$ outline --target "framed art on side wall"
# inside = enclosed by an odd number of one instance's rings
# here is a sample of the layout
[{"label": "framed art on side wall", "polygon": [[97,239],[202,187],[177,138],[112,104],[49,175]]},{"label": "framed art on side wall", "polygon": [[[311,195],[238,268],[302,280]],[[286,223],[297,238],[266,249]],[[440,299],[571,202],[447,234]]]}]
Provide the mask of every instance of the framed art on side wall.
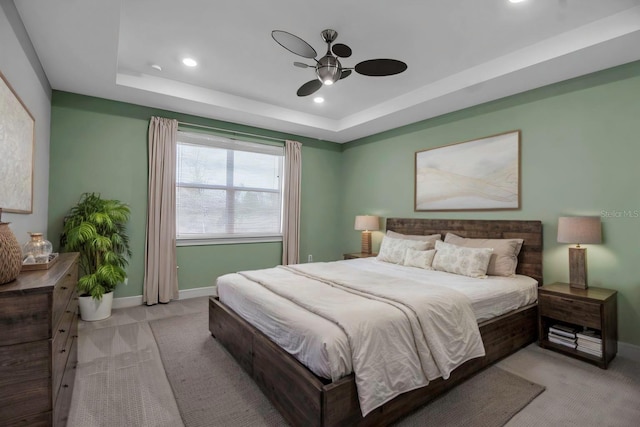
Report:
[{"label": "framed art on side wall", "polygon": [[520,131],[517,130],[478,139],[415,152],[415,211],[505,210],[520,208]]},{"label": "framed art on side wall", "polygon": [[33,198],[33,173],[35,130],[35,120],[2,73],[0,71],[0,177],[0,206],[5,212],[22,213],[31,213]]}]

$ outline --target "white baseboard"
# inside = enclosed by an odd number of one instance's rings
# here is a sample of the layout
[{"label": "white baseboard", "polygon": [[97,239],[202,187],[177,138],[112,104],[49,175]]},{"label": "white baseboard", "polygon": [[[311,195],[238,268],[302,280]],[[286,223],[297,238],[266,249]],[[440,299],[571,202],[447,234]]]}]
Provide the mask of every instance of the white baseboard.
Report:
[{"label": "white baseboard", "polygon": [[143,299],[142,295],[138,295],[140,296],[124,297],[114,298],[112,308],[115,309],[130,307],[138,306],[143,304]]},{"label": "white baseboard", "polygon": [[640,360],[640,346],[635,345],[623,342],[618,342],[618,355],[632,360]]},{"label": "white baseboard", "polygon": [[[217,295],[217,286],[208,286],[210,287],[205,287],[181,290],[179,292],[179,300],[207,296]],[[138,296],[114,298],[112,308],[116,309],[143,305],[143,295]]]}]

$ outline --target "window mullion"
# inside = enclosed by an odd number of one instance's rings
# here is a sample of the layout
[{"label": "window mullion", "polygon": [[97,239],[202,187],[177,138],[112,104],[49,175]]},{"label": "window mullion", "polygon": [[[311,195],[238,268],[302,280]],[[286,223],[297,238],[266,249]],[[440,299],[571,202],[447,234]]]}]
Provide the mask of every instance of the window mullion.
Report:
[{"label": "window mullion", "polygon": [[233,178],[234,174],[234,150],[227,150],[227,160],[226,177],[227,181],[226,204],[227,209],[226,228],[228,234],[233,234],[235,227],[235,197],[234,182]]}]

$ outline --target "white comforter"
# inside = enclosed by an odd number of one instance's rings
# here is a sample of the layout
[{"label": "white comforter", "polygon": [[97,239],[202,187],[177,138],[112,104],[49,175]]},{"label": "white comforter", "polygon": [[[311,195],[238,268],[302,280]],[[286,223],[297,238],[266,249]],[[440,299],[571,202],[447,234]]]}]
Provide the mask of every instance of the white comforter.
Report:
[{"label": "white comforter", "polygon": [[457,291],[441,286],[367,272],[356,268],[348,263],[335,262],[298,265],[239,273],[244,277],[278,295],[338,325],[344,332],[348,339],[361,409],[364,415],[400,394],[426,385],[431,380],[439,377],[448,378],[451,371],[466,361],[485,354],[474,313],[469,298]]}]

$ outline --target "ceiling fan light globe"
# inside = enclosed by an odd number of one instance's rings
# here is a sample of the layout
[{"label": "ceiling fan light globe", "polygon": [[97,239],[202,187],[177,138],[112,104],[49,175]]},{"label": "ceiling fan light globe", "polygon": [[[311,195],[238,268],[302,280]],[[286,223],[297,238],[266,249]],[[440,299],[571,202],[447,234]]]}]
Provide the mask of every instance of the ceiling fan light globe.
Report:
[{"label": "ceiling fan light globe", "polygon": [[318,61],[318,63],[316,66],[316,74],[318,78],[322,83],[326,85],[330,85],[340,79],[342,68],[340,63],[338,59],[330,55],[326,55]]}]

